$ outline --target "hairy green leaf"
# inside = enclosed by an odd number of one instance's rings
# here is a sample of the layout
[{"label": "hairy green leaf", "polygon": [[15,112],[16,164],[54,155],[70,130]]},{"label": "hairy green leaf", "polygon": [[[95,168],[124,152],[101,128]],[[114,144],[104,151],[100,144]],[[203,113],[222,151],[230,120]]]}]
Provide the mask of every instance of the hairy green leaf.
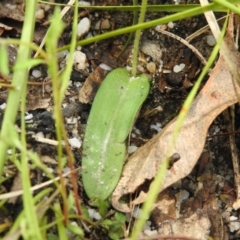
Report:
[{"label": "hairy green leaf", "polygon": [[120,177],[126,154],[126,140],[129,133],[130,132],[139,109],[149,93],[149,83],[148,79],[144,74],[136,77],[130,77],[129,72],[125,69],[118,68],[109,73],[101,85],[95,97],[89,117],[83,146],[82,173],[83,183],[86,193],[90,198],[107,199],[110,195],[115,187]]}]

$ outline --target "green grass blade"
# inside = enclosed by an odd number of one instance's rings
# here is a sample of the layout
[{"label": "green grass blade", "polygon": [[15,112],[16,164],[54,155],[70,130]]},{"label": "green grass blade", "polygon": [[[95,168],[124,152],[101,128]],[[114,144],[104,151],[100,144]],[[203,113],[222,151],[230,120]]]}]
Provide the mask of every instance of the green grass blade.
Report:
[{"label": "green grass blade", "polygon": [[[3,120],[2,127],[0,135],[0,175],[1,177],[3,172],[3,168],[6,158],[6,153],[8,146],[4,140],[9,137],[8,132],[8,124],[14,124],[17,114],[19,103],[22,97],[25,98],[25,96],[22,96],[22,89],[26,88],[27,81],[28,77],[28,68],[26,67],[25,69],[21,69],[14,71],[12,80],[12,84],[16,88],[10,90],[7,101],[7,108],[6,108]],[[34,0],[27,0],[26,3],[25,16],[25,20],[23,26],[21,41],[27,42],[31,42],[33,37],[33,33],[35,22],[31,19],[35,19],[36,3],[38,2]],[[20,64],[21,62],[26,61],[30,58],[31,49],[27,46],[23,45],[20,45],[16,62],[16,64]]]}]

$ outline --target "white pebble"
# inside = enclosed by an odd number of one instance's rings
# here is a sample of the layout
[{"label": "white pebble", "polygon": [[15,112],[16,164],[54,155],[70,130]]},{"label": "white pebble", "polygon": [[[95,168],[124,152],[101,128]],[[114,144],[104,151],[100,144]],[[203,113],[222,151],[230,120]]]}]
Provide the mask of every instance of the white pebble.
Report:
[{"label": "white pebble", "polygon": [[179,73],[178,72],[182,71],[185,66],[184,62],[183,64],[182,62],[181,64],[177,65],[174,66],[173,70],[175,73]]},{"label": "white pebble", "polygon": [[7,104],[6,106],[6,103],[4,103],[0,105],[0,107],[2,110],[6,108]]},{"label": "white pebble", "polygon": [[207,38],[207,44],[210,46],[214,46],[216,43],[216,41],[213,35],[208,35]]},{"label": "white pebble", "polygon": [[68,118],[66,120],[67,124],[76,124],[77,122],[77,118],[73,117]]},{"label": "white pebble", "polygon": [[[230,223],[228,225],[230,229],[230,232],[232,232],[236,231],[240,229],[240,222],[238,222],[235,220],[239,219],[238,218],[234,216],[230,216]],[[234,221],[235,221],[237,222],[231,222]]]},{"label": "white pebble", "polygon": [[230,221],[236,221],[238,218],[235,216],[230,216]]},{"label": "white pebble", "polygon": [[11,155],[12,153],[12,149],[8,149],[7,152],[8,155]]},{"label": "white pebble", "polygon": [[44,10],[43,9],[39,9],[37,10],[35,15],[37,19],[41,20],[44,19],[45,15]]},{"label": "white pebble", "polygon": [[74,62],[77,66],[77,69],[82,70],[84,70],[86,67],[86,59],[87,59],[85,54],[84,53],[79,51],[75,51],[74,56]]},{"label": "white pebble", "polygon": [[113,70],[112,69],[111,67],[106,64],[102,63],[99,65],[102,69],[109,71]]},{"label": "white pebble", "polygon": [[[135,218],[139,218],[143,216],[141,216],[142,214],[142,209],[139,208],[139,206],[135,206],[133,210],[132,216]],[[149,219],[145,217],[144,219],[146,220]]]},{"label": "white pebble", "polygon": [[16,9],[17,7],[17,5],[13,4],[6,4],[5,6],[11,9]]},{"label": "white pebble", "polygon": [[51,5],[45,4],[44,5],[44,11],[47,12],[51,9]]},{"label": "white pebble", "polygon": [[25,117],[26,122],[27,120],[31,120],[33,117],[33,115],[31,114],[27,114]]},{"label": "white pebble", "polygon": [[36,78],[42,77],[41,76],[42,74],[39,70],[35,69],[32,71],[32,76]]},{"label": "white pebble", "polygon": [[173,28],[175,24],[172,22],[170,22],[167,24],[168,28],[172,29]]},{"label": "white pebble", "polygon": [[84,1],[79,1],[78,4],[80,6],[90,6],[91,5],[90,2]]},{"label": "white pebble", "polygon": [[60,61],[61,59],[65,58],[68,53],[68,51],[67,50],[63,50],[63,51],[57,53],[57,56]]},{"label": "white pebble", "polygon": [[52,92],[52,86],[49,84],[45,85],[44,88],[45,92],[50,93]]},{"label": "white pebble", "polygon": [[78,38],[82,37],[84,35],[89,31],[91,23],[89,19],[90,18],[85,17],[79,21],[77,28],[77,32]]},{"label": "white pebble", "polygon": [[160,132],[162,130],[161,125],[160,123],[156,123],[155,125],[153,124],[150,125],[150,129],[157,130],[155,131]]},{"label": "white pebble", "polygon": [[130,145],[128,148],[128,153],[130,154],[134,153],[137,149],[138,147],[134,145]]},{"label": "white pebble", "polygon": [[35,136],[37,138],[44,138],[44,136],[43,132],[37,132]]},{"label": "white pebble", "polygon": [[140,130],[134,127],[134,129],[135,133],[141,135],[141,134]]},{"label": "white pebble", "polygon": [[98,212],[97,213],[95,209],[88,209],[89,217],[92,219],[100,220],[102,218],[100,214]]},{"label": "white pebble", "polygon": [[158,234],[157,230],[151,230],[147,229],[145,230],[144,231],[144,235],[145,233],[148,237],[157,236]]},{"label": "white pebble", "polygon": [[71,147],[76,148],[80,148],[81,147],[81,143],[78,139],[74,137],[75,138],[68,139],[68,141],[71,146]]}]

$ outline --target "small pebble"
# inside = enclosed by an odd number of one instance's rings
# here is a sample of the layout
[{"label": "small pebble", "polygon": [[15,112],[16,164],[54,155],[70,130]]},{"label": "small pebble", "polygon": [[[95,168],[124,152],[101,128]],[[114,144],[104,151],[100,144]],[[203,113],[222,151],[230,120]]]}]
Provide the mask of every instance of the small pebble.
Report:
[{"label": "small pebble", "polygon": [[37,132],[35,136],[38,138],[44,138],[44,136],[43,132]]},{"label": "small pebble", "polygon": [[80,6],[90,6],[91,5],[90,2],[84,1],[79,1],[78,4]]},{"label": "small pebble", "polygon": [[[236,231],[240,229],[240,222],[235,221],[239,219],[238,218],[234,216],[230,216],[230,223],[228,225],[230,229],[230,232],[232,232]],[[231,222],[234,221],[236,222]]]},{"label": "small pebble", "polygon": [[26,122],[27,121],[32,119],[33,117],[33,115],[31,114],[27,114],[25,117]]},{"label": "small pebble", "polygon": [[145,231],[144,229],[144,234],[148,236],[148,237],[157,236],[158,234],[157,230],[152,230],[146,229]]},{"label": "small pebble", "polygon": [[100,220],[102,218],[100,214],[98,212],[97,213],[95,209],[88,209],[89,217],[92,219]]},{"label": "small pebble", "polygon": [[212,47],[216,44],[216,41],[213,35],[208,35],[207,38],[207,44]]},{"label": "small pebble", "polygon": [[91,23],[89,19],[90,18],[85,17],[79,21],[77,28],[77,34],[78,38],[80,38],[88,32],[90,28]]},{"label": "small pebble", "polygon": [[0,105],[0,107],[3,111],[5,109],[7,105],[5,104],[7,103],[4,103]]},{"label": "small pebble", "polygon": [[77,69],[82,70],[84,70],[86,67],[86,59],[87,59],[85,54],[84,53],[79,51],[75,51],[74,56],[74,62],[77,66]]},{"label": "small pebble", "polygon": [[57,53],[57,56],[59,60],[60,60],[66,57],[68,53],[68,51],[67,50],[63,50],[63,51]]},{"label": "small pebble", "polygon": [[32,76],[36,78],[42,77],[41,76],[42,74],[39,70],[35,69],[32,71]]},{"label": "small pebble", "polygon": [[150,73],[155,73],[156,71],[156,64],[153,62],[151,62],[147,64],[147,68]]},{"label": "small pebble", "polygon": [[[143,216],[141,216],[142,214],[142,209],[138,207],[140,206],[135,206],[132,213],[132,216],[137,219]],[[146,220],[149,219],[145,217],[144,219]]]},{"label": "small pebble", "polygon": [[107,71],[111,71],[113,69],[111,67],[106,64],[102,63],[99,65],[102,69],[103,69]]},{"label": "small pebble", "polygon": [[48,84],[44,86],[44,88],[45,92],[50,93],[52,92],[52,88],[50,84]]},{"label": "small pebble", "polygon": [[111,26],[110,21],[107,19],[103,19],[105,20],[100,20],[96,23],[95,28],[95,30],[100,30],[98,29],[104,30],[109,29]]},{"label": "small pebble", "polygon": [[161,51],[159,43],[149,40],[143,40],[141,43],[140,50],[147,55],[151,57],[152,57],[153,60],[159,62],[161,60],[162,56],[162,49]]},{"label": "small pebble", "polygon": [[176,87],[181,86],[182,82],[182,78],[180,74],[174,73],[170,73],[169,75],[168,73],[165,79],[167,83],[168,84],[173,87]]},{"label": "small pebble", "polygon": [[170,22],[166,25],[169,26],[167,27],[171,29],[175,27],[173,26],[176,25],[172,22]]},{"label": "small pebble", "polygon": [[177,73],[183,70],[185,66],[185,65],[186,64],[182,63],[178,65],[176,65],[174,66],[173,70],[176,74]]},{"label": "small pebble", "polygon": [[157,130],[155,131],[160,132],[162,128],[161,129],[161,124],[159,123],[155,123],[157,124],[152,124],[150,125],[150,129]]},{"label": "small pebble", "polygon": [[37,10],[35,15],[38,20],[40,20],[44,19],[45,15],[45,14],[43,9],[39,9]]},{"label": "small pebble", "polygon": [[137,70],[141,72],[144,72],[144,68],[140,65],[137,65]]},{"label": "small pebble", "polygon": [[81,147],[81,143],[78,139],[74,137],[75,138],[68,139],[68,141],[71,146],[71,147],[76,148],[80,148]]},{"label": "small pebble", "polygon": [[128,153],[130,154],[134,153],[137,149],[138,147],[134,145],[130,145],[128,148]]}]

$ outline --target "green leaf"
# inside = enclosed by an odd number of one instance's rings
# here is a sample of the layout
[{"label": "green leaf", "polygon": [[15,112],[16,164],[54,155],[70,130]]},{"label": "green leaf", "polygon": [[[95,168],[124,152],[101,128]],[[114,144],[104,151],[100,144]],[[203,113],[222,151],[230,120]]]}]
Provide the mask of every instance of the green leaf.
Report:
[{"label": "green leaf", "polygon": [[116,212],[114,215],[115,219],[119,222],[122,223],[126,222],[126,214],[120,213],[121,212]]},{"label": "green leaf", "polygon": [[83,147],[82,172],[83,184],[86,192],[89,198],[107,199],[114,189],[120,177],[126,154],[126,139],[133,125],[136,116],[141,106],[148,94],[150,85],[147,77],[143,74],[134,78],[130,76],[128,70],[119,68],[109,73],[101,85],[95,97],[89,117]]},{"label": "green leaf", "polygon": [[110,227],[108,234],[111,239],[119,239],[124,236],[124,231],[122,225],[118,222],[113,222],[113,223]]}]

